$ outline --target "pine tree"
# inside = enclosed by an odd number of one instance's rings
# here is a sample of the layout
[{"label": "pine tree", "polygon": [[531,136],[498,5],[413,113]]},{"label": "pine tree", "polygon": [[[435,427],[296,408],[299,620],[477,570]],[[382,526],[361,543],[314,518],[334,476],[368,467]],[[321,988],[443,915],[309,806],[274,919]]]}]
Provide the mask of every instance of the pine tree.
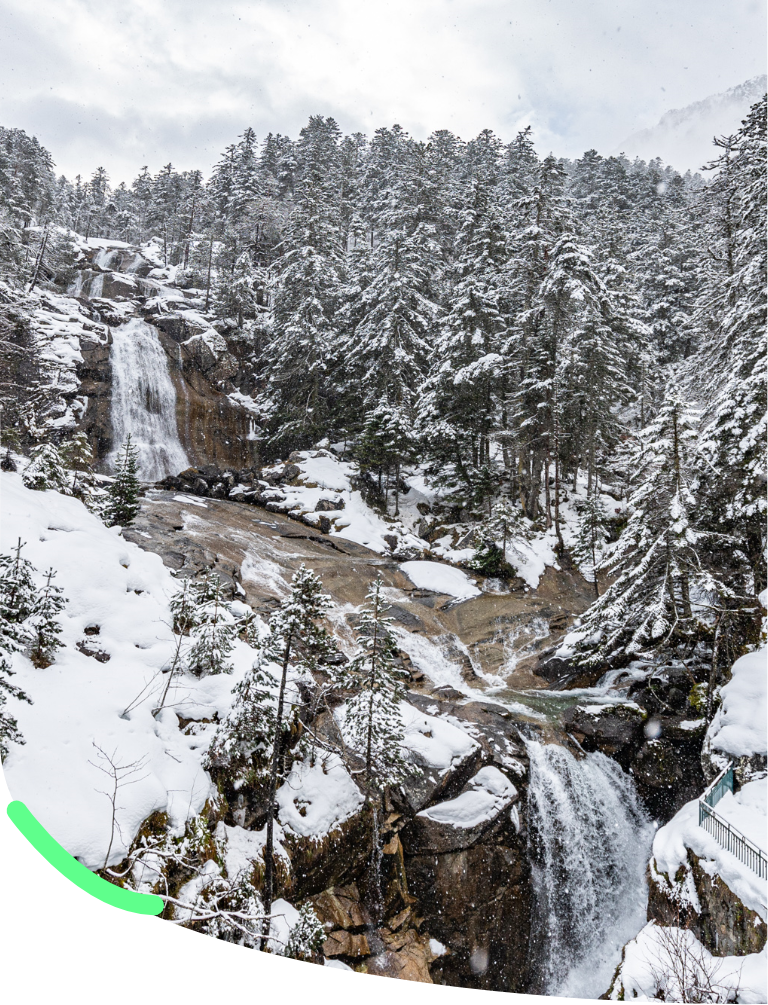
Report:
[{"label": "pine tree", "polygon": [[311,904],[307,903],[301,907],[298,918],[291,930],[289,938],[281,954],[286,957],[299,960],[310,961],[317,957],[327,936],[324,927],[320,922]]},{"label": "pine tree", "polygon": [[601,567],[616,576],[604,594],[590,606],[579,632],[576,661],[593,667],[614,659],[624,660],[662,647],[690,641],[697,629],[694,598],[707,598],[705,605],[734,596],[731,588],[719,578],[713,566],[722,537],[693,527],[696,502],[690,486],[696,440],[693,416],[673,383],[654,422],[641,433],[639,447],[634,460],[634,489],[628,502],[629,519],[617,542],[608,547]]},{"label": "pine tree", "polygon": [[172,617],[172,629],[175,634],[188,635],[195,624],[195,614],[198,603],[198,596],[193,584],[190,579],[185,577],[181,581],[181,587],[170,599],[169,606]]},{"label": "pine tree", "polygon": [[70,494],[67,474],[61,454],[55,444],[47,442],[39,445],[34,449],[31,460],[22,475],[22,481],[26,487],[38,491],[53,490],[65,494]]},{"label": "pine tree", "polygon": [[[331,605],[330,597],[321,593],[322,585],[317,576],[302,565],[292,578],[290,595],[282,603],[269,620],[270,633],[262,649],[264,663],[278,664],[280,676],[277,691],[277,703],[273,721],[268,782],[266,836],[264,850],[265,873],[263,895],[265,915],[270,914],[274,892],[274,820],[276,809],[276,795],[285,738],[285,707],[289,665],[293,665],[295,669],[310,672],[318,668],[321,660],[331,654],[333,647],[327,631],[318,623],[326,614]],[[268,935],[270,924],[266,920],[262,935]]]},{"label": "pine tree", "polygon": [[29,629],[31,644],[30,657],[34,665],[41,668],[49,666],[53,662],[56,649],[64,645],[61,639],[61,626],[58,616],[64,608],[67,602],[62,589],[52,584],[55,573],[52,568],[45,575],[45,585],[36,600],[33,612],[29,620]]},{"label": "pine tree", "polygon": [[508,544],[516,551],[515,542],[528,540],[529,531],[521,508],[505,497],[501,497],[493,506],[491,512],[475,533],[479,543],[473,563],[474,568],[486,575],[508,575],[514,568],[508,557]]},{"label": "pine tree", "polygon": [[14,555],[0,555],[0,756],[7,756],[9,742],[24,743],[17,721],[10,713],[4,710],[8,697],[31,703],[30,699],[24,691],[11,683],[13,654],[24,649],[29,641],[29,634],[25,623],[34,610],[36,601],[36,589],[32,576],[34,569],[30,562],[21,556],[21,550],[24,546],[19,538]]},{"label": "pine tree", "polygon": [[382,793],[387,786],[401,782],[411,769],[401,747],[404,731],[400,705],[406,693],[403,681],[406,672],[394,666],[398,650],[390,628],[394,620],[386,616],[387,606],[382,595],[383,581],[379,575],[367,593],[368,606],[362,610],[356,640],[362,651],[341,669],[339,676],[340,685],[353,692],[346,704],[343,733],[348,745],[364,758],[365,788],[367,794]]},{"label": "pine tree", "polygon": [[72,438],[63,444],[61,450],[62,459],[67,468],[75,472],[70,490],[73,495],[80,497],[87,502],[92,493],[93,487],[93,453],[86,433],[81,430],[75,433]]},{"label": "pine tree", "polygon": [[[210,576],[198,595],[198,601],[191,615],[192,628],[190,633],[193,640],[192,646],[187,658],[188,669],[196,676],[200,677],[224,673],[231,674],[234,670],[228,658],[234,646],[237,630],[237,626],[227,604],[221,596],[221,586],[218,577]],[[206,591],[205,586],[210,587],[210,592]]]},{"label": "pine tree", "polygon": [[[407,414],[401,407],[391,404],[386,394],[384,399],[366,414],[365,424],[359,439],[353,450],[361,475],[366,477],[375,471],[377,475],[377,496],[384,499],[384,510],[388,512],[390,476],[394,475],[395,504],[394,515],[399,515],[399,492],[402,468],[416,456],[416,438]],[[386,482],[382,490],[382,475],[386,475]]]},{"label": "pine tree", "polygon": [[483,503],[480,472],[495,466],[491,458],[491,437],[499,425],[500,407],[507,367],[500,353],[507,327],[502,304],[502,272],[506,264],[507,244],[496,200],[499,169],[499,143],[488,131],[467,146],[471,174],[466,187],[465,204],[458,215],[461,221],[454,250],[453,283],[448,293],[448,310],[436,339],[431,370],[419,404],[419,425],[432,461],[429,469],[438,483],[453,488],[460,485],[468,502]]},{"label": "pine tree", "polygon": [[263,650],[258,656],[251,669],[233,690],[234,698],[230,712],[217,730],[207,756],[207,768],[224,773],[232,780],[244,779],[251,783],[257,780],[267,782],[271,760],[270,754],[276,735],[276,720],[274,698],[276,683]]},{"label": "pine tree", "polygon": [[573,550],[573,556],[578,563],[586,580],[594,585],[595,597],[599,597],[599,590],[597,570],[601,563],[606,541],[607,520],[599,495],[596,490],[587,495],[586,499],[578,506],[578,535],[576,544]]},{"label": "pine tree", "polygon": [[140,507],[139,503],[140,487],[138,476],[138,450],[132,445],[130,433],[116,457],[114,479],[109,488],[110,499],[105,514],[107,525],[129,526],[138,514]]}]

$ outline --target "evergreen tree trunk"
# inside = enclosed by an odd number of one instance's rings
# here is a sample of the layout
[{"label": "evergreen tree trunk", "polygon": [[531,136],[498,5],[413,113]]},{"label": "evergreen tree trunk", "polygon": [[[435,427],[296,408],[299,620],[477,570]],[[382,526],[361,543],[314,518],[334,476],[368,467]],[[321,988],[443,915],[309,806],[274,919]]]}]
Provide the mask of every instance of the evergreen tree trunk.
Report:
[{"label": "evergreen tree trunk", "polygon": [[262,937],[260,949],[264,950],[266,938],[269,934],[271,909],[274,893],[274,860],[273,856],[275,807],[278,773],[281,748],[281,732],[287,674],[291,651],[291,637],[286,642],[282,663],[282,670],[275,724],[275,736],[270,770],[267,806],[267,817],[264,856],[265,869],[263,895],[262,897],[265,917],[262,923]]}]

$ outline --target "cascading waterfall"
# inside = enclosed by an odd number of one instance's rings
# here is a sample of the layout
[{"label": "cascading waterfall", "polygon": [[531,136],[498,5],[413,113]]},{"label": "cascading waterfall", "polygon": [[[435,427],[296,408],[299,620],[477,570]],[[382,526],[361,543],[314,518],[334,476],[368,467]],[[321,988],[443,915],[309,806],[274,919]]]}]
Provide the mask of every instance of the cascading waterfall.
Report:
[{"label": "cascading waterfall", "polygon": [[112,382],[112,397],[111,414],[114,446],[106,464],[112,468],[118,451],[129,434],[138,452],[140,478],[147,481],[155,481],[189,467],[189,461],[179,439],[176,418],[176,392],[168,370],[168,361],[155,329],[141,319],[135,318],[113,330],[113,340],[111,352]]},{"label": "cascading waterfall", "polygon": [[608,988],[623,947],[645,925],[647,894],[645,874],[654,828],[638,800],[632,779],[614,761],[600,753],[591,753],[579,761],[563,747],[530,740],[526,743],[530,759],[529,808],[529,838],[535,900],[531,939],[532,958],[537,976],[533,990],[539,994],[596,998]]}]

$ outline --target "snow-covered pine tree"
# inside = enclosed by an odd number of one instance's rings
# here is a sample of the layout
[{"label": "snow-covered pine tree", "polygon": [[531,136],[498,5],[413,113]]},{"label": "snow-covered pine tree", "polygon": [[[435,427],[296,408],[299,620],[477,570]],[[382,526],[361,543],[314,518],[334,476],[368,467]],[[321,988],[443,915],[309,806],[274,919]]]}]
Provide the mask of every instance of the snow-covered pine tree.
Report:
[{"label": "snow-covered pine tree", "polygon": [[343,731],[345,742],[364,759],[364,786],[367,797],[403,780],[411,769],[401,746],[404,730],[400,704],[405,698],[406,690],[403,682],[407,673],[395,665],[397,650],[391,627],[393,619],[386,616],[388,608],[382,593],[384,584],[380,574],[369,589],[367,596],[368,603],[361,613],[357,631],[357,642],[362,651],[339,670],[338,678],[340,685],[353,693],[346,703]]},{"label": "snow-covered pine tree", "polygon": [[604,665],[611,660],[626,660],[662,647],[689,643],[705,622],[700,609],[695,611],[696,600],[707,605],[732,596],[733,592],[712,570],[718,536],[695,528],[692,519],[697,505],[690,486],[696,440],[693,416],[674,383],[669,384],[663,404],[654,422],[642,432],[635,460],[628,521],[617,542],[607,548],[601,567],[616,576],[603,595],[595,601],[584,616],[576,649],[576,662],[590,666]]},{"label": "snow-covered pine tree", "polygon": [[34,610],[36,599],[36,589],[32,576],[34,569],[30,562],[21,556],[21,550],[24,546],[19,538],[14,554],[0,556],[0,758],[7,756],[9,742],[24,743],[16,718],[4,709],[9,697],[31,703],[30,699],[23,690],[11,683],[13,654],[23,649],[29,643],[29,635],[25,623]]},{"label": "snow-covered pine tree", "polygon": [[[318,623],[326,614],[332,603],[331,598],[322,593],[322,585],[318,577],[303,565],[292,578],[290,595],[285,599],[269,620],[270,634],[265,640],[262,652],[263,662],[277,664],[280,674],[277,690],[277,703],[274,715],[268,779],[266,836],[264,850],[265,873],[263,893],[264,911],[267,916],[271,912],[274,889],[274,825],[277,785],[284,753],[286,692],[289,664],[299,671],[310,672],[317,669],[322,659],[330,656],[334,648],[330,637],[324,627]],[[269,922],[265,921],[263,936],[269,934]]]},{"label": "snow-covered pine tree", "polygon": [[488,130],[466,147],[470,171],[451,272],[452,286],[448,294],[449,308],[436,339],[429,375],[419,403],[419,423],[431,459],[430,470],[437,482],[462,491],[467,503],[483,501],[478,472],[491,465],[491,434],[498,427],[507,365],[499,352],[508,326],[502,311],[500,282],[507,255],[506,240],[496,200],[500,143]]},{"label": "snow-covered pine tree", "polygon": [[[190,633],[193,642],[187,658],[187,667],[195,676],[200,677],[224,673],[231,674],[234,670],[228,658],[234,646],[237,633],[237,625],[221,592],[221,585],[217,576],[209,576],[198,596],[198,600],[191,615],[192,626]],[[210,585],[210,592],[205,590],[206,585]]]},{"label": "snow-covered pine tree", "polygon": [[72,495],[81,495],[85,493],[85,489],[90,486],[93,462],[93,453],[86,433],[80,429],[71,438],[62,445],[61,456],[66,467],[74,472],[71,489]]},{"label": "snow-covered pine tree", "polygon": [[507,497],[501,496],[493,506],[491,512],[477,530],[476,537],[479,543],[473,563],[474,568],[486,575],[508,574],[515,567],[508,559],[508,548],[510,544],[515,551],[515,541],[525,541],[531,536],[521,507],[515,504]]},{"label": "snow-covered pine tree", "polygon": [[62,627],[58,616],[63,610],[67,602],[62,589],[52,583],[55,573],[53,569],[49,569],[45,576],[45,585],[36,597],[34,609],[28,623],[29,636],[31,643],[30,657],[33,664],[39,668],[47,667],[54,661],[56,649],[64,645],[61,637]]},{"label": "snow-covered pine tree", "polygon": [[428,217],[428,181],[425,149],[399,130],[378,130],[371,146],[371,162],[365,179],[366,199],[371,207],[371,224],[375,234],[374,246],[369,259],[370,281],[361,291],[354,332],[348,332],[344,348],[344,384],[363,396],[367,412],[386,394],[389,401],[410,416],[415,405],[415,398],[428,365],[436,307],[435,287],[439,274],[440,249],[435,238],[435,225]]},{"label": "snow-covered pine tree", "polygon": [[276,682],[269,668],[264,651],[260,651],[251,669],[233,690],[234,699],[230,711],[217,730],[207,754],[206,765],[209,770],[225,774],[231,782],[243,780],[250,784],[268,779],[272,748],[276,734],[276,719],[274,697]]},{"label": "snow-covered pine tree", "polygon": [[0,459],[0,471],[16,471],[16,462],[11,454],[11,450],[21,450],[21,441],[17,430],[11,428],[7,429],[0,429],[0,448],[6,451]]},{"label": "snow-covered pine tree", "polygon": [[691,367],[691,381],[698,387],[702,372],[709,374],[703,385],[708,403],[704,413],[703,452],[710,464],[702,468],[700,493],[710,526],[735,535],[748,557],[753,573],[755,594],[766,587],[765,547],[766,479],[766,376],[765,330],[766,326],[766,98],[753,106],[733,141],[720,185],[721,212],[728,229],[721,273],[705,289],[700,306],[701,315],[717,314],[720,305],[720,324],[706,336],[706,345]]},{"label": "snow-covered pine tree", "polygon": [[325,436],[328,430],[329,394],[328,366],[335,353],[338,336],[336,320],[344,262],[341,240],[339,195],[340,131],[334,119],[312,116],[297,145],[299,179],[296,186],[295,204],[289,220],[284,241],[285,252],[274,266],[276,276],[272,293],[272,341],[264,354],[268,384],[264,397],[265,410],[270,414],[274,441],[287,441],[298,446],[308,446]]},{"label": "snow-covered pine tree", "polygon": [[326,938],[325,928],[319,920],[311,904],[307,903],[301,907],[298,918],[291,930],[289,938],[283,950],[282,955],[289,958],[307,961],[311,961],[317,957]]},{"label": "snow-covered pine tree", "polygon": [[53,490],[65,494],[70,494],[69,481],[62,456],[56,445],[51,442],[45,442],[37,446],[33,451],[31,460],[22,474],[22,481],[26,487],[38,491]]},{"label": "snow-covered pine tree", "polygon": [[[395,502],[394,515],[399,515],[399,493],[402,468],[416,456],[416,438],[408,414],[399,406],[391,403],[385,393],[384,398],[366,414],[365,424],[353,452],[361,474],[365,477],[375,472],[377,479],[376,495],[384,501],[384,510],[388,513],[390,483],[394,485]],[[382,488],[382,476],[387,479]]]},{"label": "snow-covered pine tree", "polygon": [[109,488],[110,499],[105,512],[105,519],[108,526],[129,526],[138,514],[140,508],[139,504],[140,486],[138,476],[138,451],[131,441],[130,433],[116,458],[114,479]]},{"label": "snow-covered pine tree", "polygon": [[198,597],[193,582],[185,576],[181,581],[180,589],[174,593],[169,602],[169,606],[172,617],[172,629],[175,634],[188,635],[195,624],[195,614],[198,604]]},{"label": "snow-covered pine tree", "polygon": [[595,483],[595,490],[588,493],[587,497],[578,505],[578,534],[576,543],[573,549],[573,555],[587,581],[593,584],[596,598],[600,596],[597,571],[602,560],[607,537],[607,519]]}]

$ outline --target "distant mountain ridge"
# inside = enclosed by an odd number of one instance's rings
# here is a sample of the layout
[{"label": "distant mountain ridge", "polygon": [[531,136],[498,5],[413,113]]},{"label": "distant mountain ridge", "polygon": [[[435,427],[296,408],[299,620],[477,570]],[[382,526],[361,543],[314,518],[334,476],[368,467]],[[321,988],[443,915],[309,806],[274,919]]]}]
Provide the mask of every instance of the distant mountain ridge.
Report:
[{"label": "distant mountain ridge", "polygon": [[763,96],[768,82],[766,75],[759,75],[725,91],[708,97],[684,107],[666,112],[655,126],[635,132],[616,147],[613,153],[624,153],[629,157],[639,156],[645,160],[657,157],[681,171],[690,170],[697,171],[712,158],[715,152],[712,142],[713,136],[734,133],[751,105]]}]

